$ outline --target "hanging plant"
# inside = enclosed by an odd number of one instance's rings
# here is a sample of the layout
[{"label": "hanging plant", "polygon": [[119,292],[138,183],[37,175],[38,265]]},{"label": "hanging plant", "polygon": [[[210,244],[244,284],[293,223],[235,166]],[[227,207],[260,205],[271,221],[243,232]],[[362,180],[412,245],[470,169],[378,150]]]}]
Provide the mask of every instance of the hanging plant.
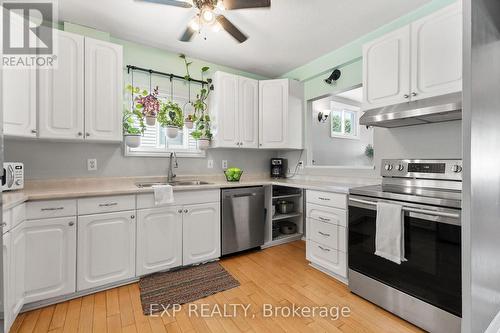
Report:
[{"label": "hanging plant", "polygon": [[373,158],[374,154],[374,150],[373,145],[369,144],[365,147],[365,156],[366,156],[371,159]]},{"label": "hanging plant", "polygon": [[[141,143],[141,137],[144,132],[146,127],[142,113],[136,110],[132,111],[125,109],[123,112],[122,124],[123,128],[123,134],[125,139],[125,143],[128,147],[135,148],[139,147]],[[139,126],[135,125],[138,123]]]},{"label": "hanging plant", "polygon": [[139,94],[134,100],[135,105],[135,109],[140,111],[143,115],[146,121],[146,124],[150,126],[154,126],[156,122],[156,118],[160,109],[160,102],[158,98],[158,87],[154,88],[152,92],[148,92],[146,89],[140,92],[139,88],[135,87],[136,88],[132,88],[134,93]]},{"label": "hanging plant", "polygon": [[178,134],[179,130],[184,126],[183,119],[183,115],[181,107],[176,103],[172,101],[167,102],[162,104],[159,112],[157,118],[159,123],[162,127],[166,128],[167,136],[170,138],[175,138]]},{"label": "hanging plant", "polygon": [[184,119],[184,124],[186,128],[191,129],[193,129],[196,118],[194,114],[190,115],[186,115],[188,116]]}]

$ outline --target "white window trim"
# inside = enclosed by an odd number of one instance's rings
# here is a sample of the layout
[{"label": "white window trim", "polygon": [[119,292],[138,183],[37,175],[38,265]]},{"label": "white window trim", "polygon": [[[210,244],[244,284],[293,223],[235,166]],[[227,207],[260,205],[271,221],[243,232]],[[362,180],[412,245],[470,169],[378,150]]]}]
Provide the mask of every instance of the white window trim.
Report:
[{"label": "white window trim", "polygon": [[[361,111],[353,107],[353,106],[337,102],[332,102],[332,105],[330,115],[330,137],[333,138],[349,139],[354,140],[360,140],[359,120]],[[355,126],[355,135],[345,134],[345,128],[344,124],[345,120],[345,111],[354,113],[356,122]],[[333,131],[332,126],[333,117],[332,112],[340,110],[342,115],[341,118],[341,124],[342,134]],[[334,104],[342,107],[336,107],[334,111],[333,107]]]}]

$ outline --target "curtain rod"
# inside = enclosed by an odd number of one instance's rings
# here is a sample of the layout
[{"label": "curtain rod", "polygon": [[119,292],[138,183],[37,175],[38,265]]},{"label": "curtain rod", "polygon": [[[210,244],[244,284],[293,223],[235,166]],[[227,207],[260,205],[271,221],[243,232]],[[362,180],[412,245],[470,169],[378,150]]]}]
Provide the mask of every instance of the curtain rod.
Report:
[{"label": "curtain rod", "polygon": [[127,73],[130,73],[131,69],[133,71],[140,71],[163,76],[170,77],[170,79],[174,78],[193,82],[199,83],[203,85],[207,84],[208,82],[191,78],[187,79],[185,77],[177,75],[170,73],[161,72],[150,69],[148,69],[131,65],[127,65],[126,67],[127,69]]}]

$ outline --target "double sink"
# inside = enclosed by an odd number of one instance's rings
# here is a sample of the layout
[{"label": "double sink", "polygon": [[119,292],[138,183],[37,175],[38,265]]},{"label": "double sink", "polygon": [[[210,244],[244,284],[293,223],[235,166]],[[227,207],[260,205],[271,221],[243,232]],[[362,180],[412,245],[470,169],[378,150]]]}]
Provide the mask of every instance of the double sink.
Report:
[{"label": "double sink", "polygon": [[203,181],[197,180],[188,180],[184,181],[163,182],[146,182],[136,183],[135,185],[139,188],[150,188],[156,185],[161,185],[182,186],[193,186],[206,185],[210,185],[211,183]]}]

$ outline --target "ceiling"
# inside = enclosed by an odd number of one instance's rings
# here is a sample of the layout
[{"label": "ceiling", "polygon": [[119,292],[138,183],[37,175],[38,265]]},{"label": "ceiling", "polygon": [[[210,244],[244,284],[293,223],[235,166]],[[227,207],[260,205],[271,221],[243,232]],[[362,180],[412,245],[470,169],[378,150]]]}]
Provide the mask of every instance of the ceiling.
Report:
[{"label": "ceiling", "polygon": [[226,17],[250,37],[244,44],[239,44],[224,31],[218,33],[210,31],[206,33],[206,40],[197,35],[191,43],[184,43],[177,40],[196,11],[192,9],[173,7],[133,0],[59,0],[59,20],[83,25],[108,32],[115,37],[180,53],[184,53],[192,57],[254,73],[269,77],[276,77],[334,50],[363,35],[417,8],[431,0],[272,0],[271,9],[245,9],[225,12]]}]

